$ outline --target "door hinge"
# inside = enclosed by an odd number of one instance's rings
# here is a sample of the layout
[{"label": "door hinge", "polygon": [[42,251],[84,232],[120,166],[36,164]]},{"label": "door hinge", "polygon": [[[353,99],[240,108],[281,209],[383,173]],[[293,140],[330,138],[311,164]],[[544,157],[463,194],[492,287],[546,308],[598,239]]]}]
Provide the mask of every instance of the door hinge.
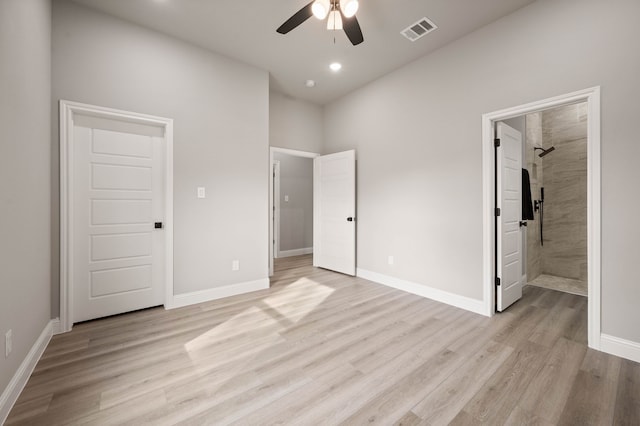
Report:
[{"label": "door hinge", "polygon": [[499,138],[495,138],[494,141],[494,147],[496,147],[496,148],[501,146],[501,139]]},{"label": "door hinge", "polygon": [[498,277],[496,277],[495,284],[496,282],[496,286],[501,286],[501,279]]},{"label": "door hinge", "polygon": [[501,209],[499,208],[495,208],[495,216],[500,216],[501,214]]}]

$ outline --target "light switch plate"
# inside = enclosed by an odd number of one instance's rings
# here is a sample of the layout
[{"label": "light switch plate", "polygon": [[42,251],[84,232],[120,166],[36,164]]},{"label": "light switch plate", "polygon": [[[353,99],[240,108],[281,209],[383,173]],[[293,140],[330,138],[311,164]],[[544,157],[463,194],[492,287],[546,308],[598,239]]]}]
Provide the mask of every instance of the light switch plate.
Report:
[{"label": "light switch plate", "polygon": [[289,196],[287,195],[284,196],[284,201],[287,202],[289,202]]},{"label": "light switch plate", "polygon": [[197,190],[197,197],[203,199],[205,198],[205,187],[198,187]]},{"label": "light switch plate", "polygon": [[232,271],[239,271],[240,267],[239,262],[239,260],[234,260],[232,263]]}]

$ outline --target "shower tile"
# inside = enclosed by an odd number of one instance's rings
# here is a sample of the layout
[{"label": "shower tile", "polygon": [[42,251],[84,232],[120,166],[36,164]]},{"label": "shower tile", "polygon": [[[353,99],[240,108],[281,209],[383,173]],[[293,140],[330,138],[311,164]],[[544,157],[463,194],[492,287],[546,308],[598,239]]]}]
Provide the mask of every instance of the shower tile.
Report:
[{"label": "shower tile", "polygon": [[542,274],[535,279],[528,282],[529,285],[551,289],[574,294],[585,296],[588,294],[588,285],[586,280],[577,280],[565,278],[548,274]]},{"label": "shower tile", "polygon": [[540,250],[542,274],[549,274],[581,280],[585,280],[587,276],[587,187],[586,175],[587,171],[586,106],[582,104],[567,106],[542,113],[542,145],[546,148],[553,146],[557,149],[542,159],[542,166],[544,177],[545,198],[544,211],[544,245]]}]

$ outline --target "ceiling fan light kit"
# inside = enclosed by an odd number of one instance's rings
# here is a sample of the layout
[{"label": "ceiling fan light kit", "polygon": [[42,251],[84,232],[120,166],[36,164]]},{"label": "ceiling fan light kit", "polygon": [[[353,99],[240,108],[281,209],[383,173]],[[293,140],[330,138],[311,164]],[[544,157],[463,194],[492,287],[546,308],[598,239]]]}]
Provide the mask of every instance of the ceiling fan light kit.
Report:
[{"label": "ceiling fan light kit", "polygon": [[312,5],[312,12],[315,17],[320,20],[325,19],[329,13],[331,9],[331,5],[330,0],[315,0]]},{"label": "ceiling fan light kit", "polygon": [[281,34],[287,34],[313,16],[321,20],[328,17],[327,26],[327,30],[343,30],[349,40],[354,46],[363,42],[364,38],[358,21],[355,15],[359,8],[359,4],[358,0],[313,0],[297,12],[281,25],[276,31]]},{"label": "ceiling fan light kit", "polygon": [[340,0],[340,7],[343,14],[346,18],[350,18],[354,16],[356,14],[359,7],[359,3],[358,0]]},{"label": "ceiling fan light kit", "polygon": [[342,30],[343,28],[342,18],[338,10],[334,10],[329,13],[329,17],[327,21],[327,30]]}]

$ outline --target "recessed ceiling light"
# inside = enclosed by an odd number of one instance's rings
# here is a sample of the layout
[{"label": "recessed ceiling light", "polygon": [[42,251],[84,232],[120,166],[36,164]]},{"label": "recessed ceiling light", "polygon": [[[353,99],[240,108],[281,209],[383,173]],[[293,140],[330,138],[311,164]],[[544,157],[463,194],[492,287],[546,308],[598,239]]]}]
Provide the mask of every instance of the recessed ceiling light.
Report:
[{"label": "recessed ceiling light", "polygon": [[315,87],[316,83],[314,80],[308,79],[310,80],[306,80],[305,85],[306,87],[311,88]]},{"label": "recessed ceiling light", "polygon": [[340,63],[336,62],[330,64],[330,69],[335,72],[341,70],[342,66]]}]

